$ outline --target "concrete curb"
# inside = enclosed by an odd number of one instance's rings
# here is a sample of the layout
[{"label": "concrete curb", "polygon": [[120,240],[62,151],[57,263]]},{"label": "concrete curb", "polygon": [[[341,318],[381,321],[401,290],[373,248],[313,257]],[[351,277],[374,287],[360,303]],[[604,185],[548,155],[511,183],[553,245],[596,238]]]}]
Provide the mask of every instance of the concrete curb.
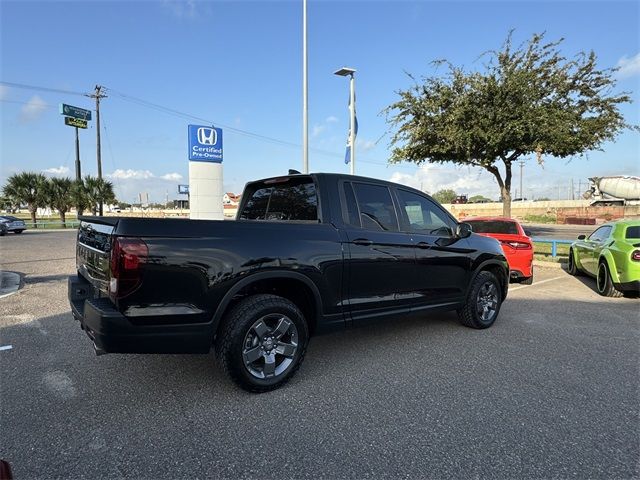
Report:
[{"label": "concrete curb", "polygon": [[550,262],[538,260],[534,260],[533,263],[534,267],[539,268],[561,269],[565,269],[566,271],[566,267],[567,263]]}]

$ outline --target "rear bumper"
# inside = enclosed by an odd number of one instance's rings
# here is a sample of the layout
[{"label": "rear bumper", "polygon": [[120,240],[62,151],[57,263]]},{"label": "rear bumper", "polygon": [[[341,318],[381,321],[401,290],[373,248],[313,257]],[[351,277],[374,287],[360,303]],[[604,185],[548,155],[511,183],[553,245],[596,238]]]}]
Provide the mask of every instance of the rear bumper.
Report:
[{"label": "rear bumper", "polygon": [[117,310],[109,298],[99,297],[92,285],[80,276],[71,276],[68,280],[68,297],[73,315],[80,323],[81,327],[93,342],[97,353],[208,353],[211,347],[213,338],[212,323],[187,324],[183,323],[170,323],[166,317],[158,318],[160,324],[135,324],[128,318]]}]

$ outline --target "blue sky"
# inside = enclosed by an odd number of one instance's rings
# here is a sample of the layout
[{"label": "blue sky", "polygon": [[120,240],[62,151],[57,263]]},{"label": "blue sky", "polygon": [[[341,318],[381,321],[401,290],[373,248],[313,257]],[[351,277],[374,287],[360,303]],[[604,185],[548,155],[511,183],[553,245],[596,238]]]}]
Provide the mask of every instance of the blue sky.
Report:
[{"label": "blue sky", "polygon": [[[1,81],[88,93],[96,83],[107,87],[108,97],[101,103],[103,172],[109,175],[121,200],[132,201],[137,192],[149,192],[153,202],[177,197],[177,183],[188,183],[187,124],[202,122],[140,104],[135,98],[208,120],[224,128],[224,163],[225,189],[238,192],[251,179],[284,173],[289,168],[302,168],[301,1],[220,2],[166,1],[57,2],[1,1]],[[640,76],[639,3],[604,1],[475,2],[341,1],[308,0],[310,165],[312,171],[349,172],[343,161],[348,124],[348,81],[331,73],[341,66],[355,67],[359,126],[356,173],[403,182],[430,191],[451,187],[462,193],[499,196],[494,179],[485,171],[439,165],[419,168],[409,164],[388,166],[390,130],[381,111],[397,98],[396,91],[411,85],[405,71],[417,76],[434,74],[430,61],[441,57],[471,69],[479,67],[478,56],[486,50],[499,48],[510,29],[515,29],[515,41],[525,41],[532,33],[546,31],[548,39],[567,38],[561,49],[568,57],[582,50],[595,50],[601,67],[623,65],[618,88],[632,92],[635,103],[622,108],[629,122],[639,124]],[[0,183],[11,173],[24,169],[74,176],[74,129],[65,126],[57,106],[61,102],[91,109],[92,101],[80,95],[0,86]],[[585,182],[588,176],[612,174],[640,174],[640,134],[629,131],[582,159],[546,159],[544,170],[531,158],[525,166],[525,196],[566,197],[570,180]],[[81,133],[81,157],[84,173],[96,173],[95,121]],[[253,134],[269,137],[285,143],[257,138]]]}]

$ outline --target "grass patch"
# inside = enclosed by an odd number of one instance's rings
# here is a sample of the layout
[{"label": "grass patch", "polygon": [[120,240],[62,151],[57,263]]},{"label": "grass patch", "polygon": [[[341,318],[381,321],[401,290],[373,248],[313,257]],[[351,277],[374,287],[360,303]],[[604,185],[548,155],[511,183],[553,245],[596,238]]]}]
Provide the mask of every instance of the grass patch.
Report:
[{"label": "grass patch", "polygon": [[542,215],[528,214],[530,215],[525,215],[524,220],[525,222],[532,223],[555,224],[557,220],[556,215]]}]

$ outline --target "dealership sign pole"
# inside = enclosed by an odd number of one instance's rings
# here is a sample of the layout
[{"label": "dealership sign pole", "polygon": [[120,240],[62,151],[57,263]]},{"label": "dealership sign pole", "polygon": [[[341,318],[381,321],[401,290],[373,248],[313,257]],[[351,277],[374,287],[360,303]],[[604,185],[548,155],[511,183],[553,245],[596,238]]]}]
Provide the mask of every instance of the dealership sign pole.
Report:
[{"label": "dealership sign pole", "polygon": [[211,126],[188,125],[189,191],[190,219],[201,219],[220,220],[224,218],[223,211],[223,169],[222,165],[223,157],[223,138],[222,129]]},{"label": "dealership sign pole", "polygon": [[80,148],[79,146],[79,128],[86,129],[88,125],[87,122],[91,120],[91,111],[70,105],[60,104],[60,114],[65,115],[65,125],[71,126],[75,128],[75,142],[76,160],[75,164],[76,180],[80,182],[81,178]]}]

